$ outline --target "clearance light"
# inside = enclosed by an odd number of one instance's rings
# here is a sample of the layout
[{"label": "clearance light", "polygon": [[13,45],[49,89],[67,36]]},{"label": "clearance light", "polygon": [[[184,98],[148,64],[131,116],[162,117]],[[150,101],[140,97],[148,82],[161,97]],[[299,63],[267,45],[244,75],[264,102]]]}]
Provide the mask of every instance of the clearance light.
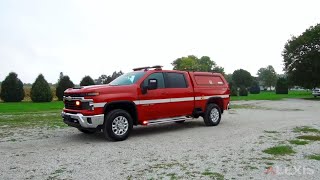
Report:
[{"label": "clearance light", "polygon": [[80,106],[81,102],[79,101],[77,101],[75,102],[76,106]]},{"label": "clearance light", "polygon": [[147,125],[149,123],[147,121],[143,121],[142,123],[143,125]]},{"label": "clearance light", "polygon": [[87,93],[87,96],[96,96],[100,94],[97,92],[90,92],[92,93]]}]

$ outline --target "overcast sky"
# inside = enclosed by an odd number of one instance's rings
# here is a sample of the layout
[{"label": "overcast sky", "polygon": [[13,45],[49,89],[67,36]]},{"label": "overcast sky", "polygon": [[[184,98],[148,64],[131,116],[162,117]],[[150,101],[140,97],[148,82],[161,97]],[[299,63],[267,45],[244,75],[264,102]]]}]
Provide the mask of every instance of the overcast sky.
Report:
[{"label": "overcast sky", "polygon": [[84,1],[76,0],[72,1],[66,0],[0,0],[0,82],[12,71],[18,73],[20,79],[26,83],[32,83],[39,73],[43,73],[48,82],[56,83],[60,72],[70,76],[74,83],[78,84],[82,77],[86,75],[96,78],[102,74],[110,74],[117,69],[127,72],[136,67],[162,64],[167,69],[172,69],[171,62],[177,58],[189,55],[208,56],[220,66],[224,66],[226,73],[231,73],[235,70],[241,68],[248,70],[252,75],[256,75],[257,69],[272,64],[278,73],[282,73],[282,58],[281,53],[285,43],[293,35],[299,35],[307,28],[320,22],[320,0],[267,0],[263,1],[255,0],[238,0],[230,1],[196,0],[192,1],[184,0],[179,1],[169,0],[152,1],[130,0],[125,1],[119,0],[110,1],[104,0],[99,1],[89,0]]}]

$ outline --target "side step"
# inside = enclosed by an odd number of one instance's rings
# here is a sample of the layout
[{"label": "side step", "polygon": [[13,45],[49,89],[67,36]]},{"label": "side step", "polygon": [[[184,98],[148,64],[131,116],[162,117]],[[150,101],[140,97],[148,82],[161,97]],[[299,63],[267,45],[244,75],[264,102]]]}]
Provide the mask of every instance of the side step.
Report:
[{"label": "side step", "polygon": [[167,118],[163,119],[151,120],[148,121],[148,125],[157,124],[168,123],[177,121],[190,120],[193,118],[188,118],[184,116],[180,116],[182,117]]}]

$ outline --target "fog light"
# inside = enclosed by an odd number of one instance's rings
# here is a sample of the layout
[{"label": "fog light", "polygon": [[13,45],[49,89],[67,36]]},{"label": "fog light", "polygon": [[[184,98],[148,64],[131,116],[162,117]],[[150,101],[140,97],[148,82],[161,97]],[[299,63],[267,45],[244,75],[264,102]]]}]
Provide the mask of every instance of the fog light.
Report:
[{"label": "fog light", "polygon": [[79,101],[77,101],[75,102],[76,106],[80,106],[81,102]]}]

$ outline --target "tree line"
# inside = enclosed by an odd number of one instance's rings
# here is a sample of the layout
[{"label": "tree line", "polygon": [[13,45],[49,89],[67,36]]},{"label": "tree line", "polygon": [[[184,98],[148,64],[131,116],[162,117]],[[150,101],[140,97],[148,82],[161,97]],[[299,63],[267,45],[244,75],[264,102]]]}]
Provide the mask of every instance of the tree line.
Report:
[{"label": "tree line", "polygon": [[[203,56],[199,58],[194,55],[190,55],[186,57],[182,57],[177,59],[172,62],[173,68],[175,70],[199,71],[204,72],[211,72],[220,73],[224,75],[228,82],[231,88],[231,95],[236,96],[240,95],[241,96],[248,96],[248,89],[251,94],[256,94],[260,93],[260,86],[271,89],[271,87],[276,87],[278,93],[287,93],[289,90],[280,92],[280,88],[282,85],[277,86],[277,81],[283,82],[284,78],[276,73],[272,65],[268,65],[270,66],[260,68],[257,73],[257,77],[252,76],[247,70],[241,69],[236,70],[231,74],[225,74],[223,67],[217,65],[211,58],[207,56]],[[285,89],[287,85],[285,80],[284,88]]]},{"label": "tree line", "polygon": [[[21,102],[25,98],[25,94],[23,82],[18,78],[18,75],[14,72],[10,72],[1,84],[1,88],[0,97],[4,102]],[[35,81],[32,85],[30,95],[31,100],[34,102],[51,102],[53,99],[53,94],[49,84],[46,80],[42,74],[39,74]],[[121,71],[115,71],[112,75],[106,76],[108,75],[102,75],[97,79],[93,80],[90,76],[84,76],[80,82],[80,86],[87,86],[99,84],[107,84],[116,78],[122,75],[124,73]],[[69,77],[69,76],[65,75],[61,72],[56,86],[55,94],[60,102],[63,98],[63,94],[66,89],[71,88],[75,86]]]}]

